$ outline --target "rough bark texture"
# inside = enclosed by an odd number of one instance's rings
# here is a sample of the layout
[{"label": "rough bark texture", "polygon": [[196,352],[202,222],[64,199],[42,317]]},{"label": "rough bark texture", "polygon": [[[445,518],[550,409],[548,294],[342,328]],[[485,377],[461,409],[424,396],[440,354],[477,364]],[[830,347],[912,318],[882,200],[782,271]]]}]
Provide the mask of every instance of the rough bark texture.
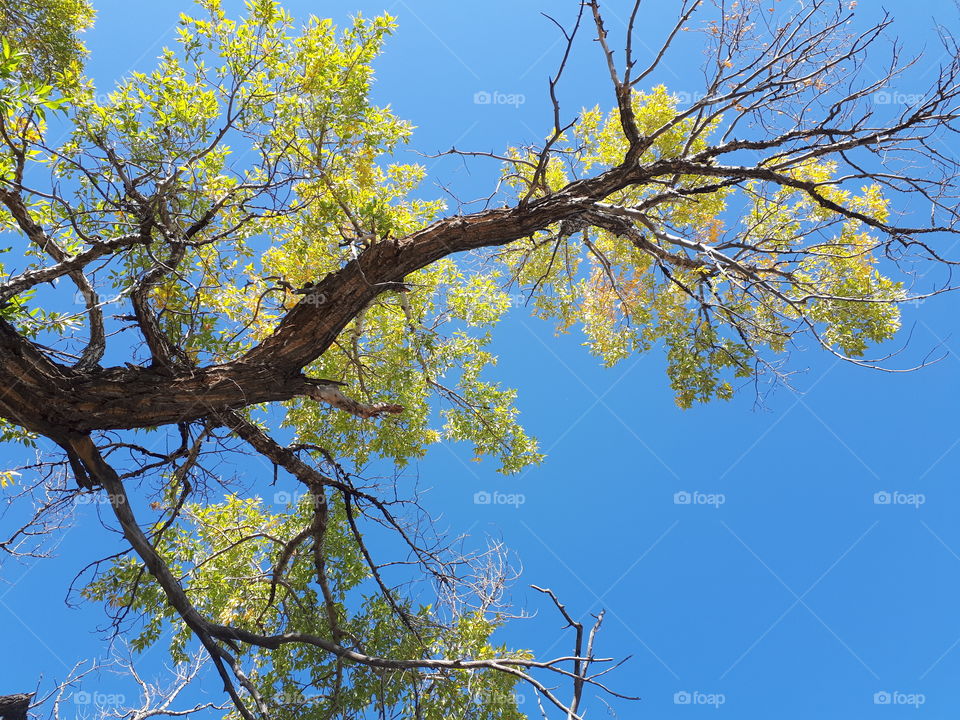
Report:
[{"label": "rough bark texture", "polygon": [[355,260],[321,280],[281,321],[273,334],[235,361],[207,367],[179,369],[131,366],[82,370],[55,363],[5,321],[0,321],[0,416],[65,444],[70,436],[97,430],[142,428],[194,420],[222,410],[311,394],[326,381],[307,378],[302,373],[303,367],[324,353],[344,327],[379,293],[399,288],[407,275],[453,253],[505,244],[584,211],[594,201],[635,180],[635,174],[617,168],[598,177],[573,184],[547,198],[507,209],[498,209],[441,220],[405,238],[372,245]]},{"label": "rough bark texture", "polygon": [[32,693],[28,694],[20,694],[0,696],[0,720],[26,720],[28,708],[33,697]]}]

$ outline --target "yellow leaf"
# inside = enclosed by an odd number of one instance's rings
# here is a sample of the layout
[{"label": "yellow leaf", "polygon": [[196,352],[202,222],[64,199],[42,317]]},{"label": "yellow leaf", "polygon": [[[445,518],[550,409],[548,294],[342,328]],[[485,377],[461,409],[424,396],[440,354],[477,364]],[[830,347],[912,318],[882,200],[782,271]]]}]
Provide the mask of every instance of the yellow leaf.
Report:
[{"label": "yellow leaf", "polygon": [[15,478],[20,476],[20,473],[13,471],[0,471],[0,488],[3,488],[13,484],[15,482]]}]

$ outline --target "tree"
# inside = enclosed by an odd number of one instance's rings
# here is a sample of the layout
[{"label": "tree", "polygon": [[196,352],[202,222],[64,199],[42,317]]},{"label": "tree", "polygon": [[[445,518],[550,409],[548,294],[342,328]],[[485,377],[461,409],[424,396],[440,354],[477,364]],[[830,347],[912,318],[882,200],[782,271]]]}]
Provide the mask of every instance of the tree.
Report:
[{"label": "tree", "polygon": [[57,82],[61,86],[68,83],[81,69],[85,48],[77,35],[92,25],[94,10],[86,0],[22,0],[22,2],[4,2],[0,14],[0,36],[24,52],[25,60],[21,68],[21,74],[30,78]]},{"label": "tree", "polygon": [[[608,37],[599,1],[579,3],[551,86],[553,125],[543,145],[482,154],[503,164],[503,179],[485,210],[449,216],[441,202],[415,198],[423,167],[387,161],[412,134],[409,125],[369,101],[372,65],[393,25],[391,17],[358,18],[344,30],[314,18],[302,30],[271,0],[250,0],[244,19],[229,19],[218,0],[202,0],[197,18],[182,14],[177,49],[165,50],[154,73],[134,74],[103,101],[83,78],[61,83],[57,102],[17,71],[16,38],[11,41],[0,122],[3,224],[18,236],[17,256],[0,284],[0,415],[6,442],[39,443],[46,453],[34,483],[11,470],[0,478],[42,498],[34,519],[0,544],[8,554],[32,552],[35,534],[52,532],[78,496],[104,495],[129,547],[92,567],[81,592],[106,606],[116,630],[142,651],[172,628],[171,657],[184,664],[199,643],[241,717],[362,717],[368,708],[404,717],[520,717],[511,693],[522,682],[562,713],[576,718],[586,687],[599,687],[612,663],[594,652],[598,629],[579,626],[552,592],[542,591],[571,626],[571,655],[546,660],[492,643],[491,633],[509,617],[500,597],[509,575],[500,547],[466,557],[450,548],[392,483],[363,477],[373,459],[402,468],[439,439],[462,440],[510,474],[542,458],[516,418],[515,393],[488,380],[490,332],[508,308],[510,287],[523,288],[539,316],[584,329],[590,349],[607,364],[658,346],[667,352],[671,385],[681,406],[733,395],[734,383],[773,372],[796,337],[812,337],[828,351],[862,365],[869,347],[892,338],[899,326],[898,304],[912,299],[901,266],[913,259],[949,264],[933,238],[957,233],[955,162],[934,144],[957,121],[957,52],[925,94],[901,112],[882,118],[868,100],[905,69],[896,45],[885,77],[865,80],[859,70],[890,25],[889,18],[853,33],[847,4],[818,0],[770,12],[758,2],[681,2],[676,25],[656,53],[640,58],[633,44],[642,6],[634,3],[622,50]],[[569,115],[561,106],[561,79],[580,34],[594,33],[607,64],[616,108]],[[708,49],[703,97],[685,105],[665,87],[647,84],[680,32],[703,32]],[[250,453],[301,482],[303,493],[278,510],[261,500],[270,479],[257,470],[224,477]],[[929,218],[913,222],[890,205],[908,195],[929,204]],[[385,527],[402,549],[391,555],[369,541]],[[52,122],[67,122],[72,135],[59,146],[48,141]],[[68,286],[84,311],[64,311],[63,287]],[[282,408],[288,443],[266,411]],[[558,679],[570,682],[566,696],[551,688]]]},{"label": "tree", "polygon": [[32,695],[26,694],[20,694],[9,696],[0,696],[0,717],[4,720],[25,720]]}]

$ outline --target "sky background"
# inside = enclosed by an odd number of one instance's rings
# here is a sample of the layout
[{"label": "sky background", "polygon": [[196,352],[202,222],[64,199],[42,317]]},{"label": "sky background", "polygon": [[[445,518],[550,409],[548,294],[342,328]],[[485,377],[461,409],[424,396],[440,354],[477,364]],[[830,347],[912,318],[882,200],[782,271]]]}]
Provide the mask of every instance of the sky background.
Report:
[{"label": "sky background", "polygon": [[[960,708],[960,496],[958,483],[960,372],[957,297],[941,297],[905,307],[903,340],[910,348],[893,366],[907,367],[933,349],[945,359],[917,373],[891,374],[856,368],[813,348],[791,357],[795,389],[780,387],[759,408],[752,387],[744,388],[735,400],[681,411],[676,406],[657,350],[605,370],[587,352],[577,331],[557,338],[552,327],[517,307],[497,331],[494,349],[501,359],[492,377],[519,390],[522,419],[548,456],[544,464],[514,478],[497,475],[494,463],[471,464],[468,448],[438,446],[415,468],[427,507],[451,533],[499,537],[514,551],[524,570],[512,596],[536,618],[510,625],[499,639],[545,657],[567,654],[572,646],[555,611],[528,584],[551,587],[576,617],[607,609],[598,654],[632,659],[607,679],[612,687],[642,701],[590,700],[588,717],[887,718],[957,718]],[[390,11],[400,24],[378,64],[374,98],[418,126],[410,150],[430,153],[449,148],[496,151],[546,135],[551,122],[546,83],[562,51],[557,30],[539,12],[546,11],[568,21],[576,4],[539,1],[462,3],[428,0],[334,3],[286,2],[297,17]],[[100,651],[95,628],[105,622],[99,608],[64,609],[67,581],[98,552],[117,548],[95,520],[93,506],[82,509],[56,560],[4,566],[0,593],[0,694],[34,688],[39,676],[61,679],[76,661]],[[186,4],[96,0],[99,22],[86,38],[92,53],[89,69],[103,91],[128,69],[148,70]],[[892,92],[919,93],[941,56],[933,26],[958,27],[960,12],[951,0],[892,0],[895,33],[923,60]],[[560,90],[568,116],[584,105],[612,106],[612,93],[596,43],[581,42]],[[492,163],[424,160],[432,176],[421,194],[436,198],[443,182],[464,199],[488,195],[499,169]],[[695,40],[684,38],[650,85],[663,82],[675,93],[697,93],[701,56]],[[679,3],[659,2],[644,10],[639,48],[655,48]],[[523,504],[475,504],[477,492],[522,493]],[[606,17],[612,36],[621,36],[627,2],[610,2]],[[479,105],[474,97],[481,92],[523,95],[523,103]],[[677,504],[677,492],[721,496],[722,504]],[[899,493],[916,504],[877,504],[876,493]],[[115,680],[103,679],[84,688],[119,693]],[[523,690],[523,711],[538,715],[532,693]],[[880,10],[863,1],[866,19]]]}]

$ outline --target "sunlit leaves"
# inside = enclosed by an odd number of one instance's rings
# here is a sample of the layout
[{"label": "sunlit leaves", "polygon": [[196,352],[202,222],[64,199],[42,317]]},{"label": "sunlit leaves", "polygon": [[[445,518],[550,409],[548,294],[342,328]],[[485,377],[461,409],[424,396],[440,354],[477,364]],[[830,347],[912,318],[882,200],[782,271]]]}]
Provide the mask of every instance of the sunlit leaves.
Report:
[{"label": "sunlit leaves", "polygon": [[[753,375],[768,359],[766,352],[783,353],[796,333],[811,330],[824,345],[852,358],[862,356],[870,345],[888,340],[899,327],[897,301],[904,297],[902,287],[880,274],[874,252],[877,245],[867,222],[885,222],[888,205],[876,185],[851,190],[836,182],[836,162],[802,159],[779,168],[787,183],[747,181],[714,187],[716,177],[681,174],[615,192],[605,201],[620,207],[642,207],[648,225],[638,224],[632,236],[586,227],[565,233],[563,225],[511,245],[502,255],[514,279],[530,292],[536,314],[555,319],[560,332],[581,324],[590,350],[609,365],[661,343],[666,351],[668,375],[680,406],[733,396],[735,379]],[[591,174],[620,164],[628,147],[618,112],[605,114],[596,108],[584,111],[571,132],[574,142],[563,148],[567,168],[543,189],[534,185],[535,153],[512,150],[506,178],[521,192],[543,193],[566,180],[566,174]],[[723,119],[717,116],[693,135],[694,119],[681,116],[677,98],[660,85],[648,93],[636,92],[633,99],[637,126],[648,145],[639,163],[653,164],[703,152]],[[816,197],[793,183],[816,186]],[[560,172],[555,161],[546,176]],[[730,259],[719,261],[710,248]]]},{"label": "sunlit leaves", "polygon": [[[54,85],[44,82],[22,77],[21,68],[28,56],[26,51],[14,45],[5,35],[0,40],[0,113],[3,113],[6,125],[5,130],[14,136],[23,134],[27,140],[35,141],[39,140],[47,110],[60,110],[66,101],[64,97],[54,98]],[[24,111],[36,116],[36,122],[25,116]]]},{"label": "sunlit leaves", "polygon": [[23,62],[17,67],[17,75],[26,81],[36,81],[64,86],[71,84],[79,72],[86,51],[78,33],[91,26],[95,12],[88,0],[3,0],[0,4],[0,35],[10,41],[12,45],[24,52]]},{"label": "sunlit leaves", "polygon": [[[283,313],[303,299],[303,289],[354,259],[368,244],[405,236],[440,215],[443,203],[411,197],[426,173],[420,165],[398,163],[389,155],[410,136],[411,126],[369,101],[373,62],[393,24],[392,18],[357,19],[345,29],[314,19],[299,33],[275,2],[252,2],[243,21],[228,18],[218,1],[208,0],[200,17],[181,16],[178,49],[164,51],[155,72],[131,74],[105,102],[97,102],[90,87],[77,95],[81,123],[65,154],[75,158],[94,150],[100,161],[95,183],[63,167],[81,186],[78,206],[92,210],[89,231],[105,235],[131,230],[140,221],[119,204],[111,206],[96,198],[104,186],[121,187],[139,175],[136,191],[155,200],[158,232],[196,230],[176,272],[160,277],[148,296],[166,334],[196,363],[227,360],[270,333]],[[347,467],[361,467],[381,457],[402,466],[441,440],[467,443],[478,457],[493,456],[503,472],[515,472],[540,459],[535,443],[518,424],[514,392],[486,377],[496,359],[487,349],[492,328],[511,305],[497,274],[469,272],[447,259],[407,277],[404,291],[384,293],[355,318],[326,353],[305,370],[311,376],[340,380],[358,400],[403,405],[403,414],[369,423],[303,397],[287,403],[286,423],[297,442],[320,446]],[[401,599],[419,629],[413,635],[375,588],[346,519],[342,499],[332,496],[321,547],[340,631],[332,627],[317,580],[312,538],[300,542],[275,586],[272,572],[283,549],[312,519],[312,505],[301,497],[287,508],[230,495],[219,502],[188,503],[158,541],[158,550],[183,579],[192,603],[213,621],[269,634],[300,630],[350,645],[359,637],[366,652],[384,657],[490,657],[495,619],[484,613],[450,617]],[[342,667],[330,653],[303,644],[244,654],[277,717],[329,717],[337,711],[359,714],[372,704],[421,707],[425,716],[518,717],[511,689],[516,679],[498,675],[435,677],[398,673],[390,678],[359,666]],[[191,635],[136,564],[122,559],[87,588],[87,595],[116,608],[131,606],[144,615],[134,646],[140,650],[160,642],[164,628],[172,628],[171,653],[182,659]],[[132,249],[111,277],[122,295],[153,265],[172,233],[154,246]],[[171,485],[167,494],[172,504],[180,488]],[[102,146],[124,159],[117,163]]]},{"label": "sunlit leaves", "polygon": [[[190,600],[199,611],[216,622],[270,635],[291,632],[309,633],[382,658],[401,659],[443,657],[470,659],[526,655],[490,645],[489,637],[501,620],[494,616],[472,611],[452,618],[428,606],[416,607],[403,600],[408,622],[415,623],[416,634],[410,632],[384,597],[357,593],[371,576],[350,533],[342,502],[332,495],[322,537],[321,552],[332,597],[326,599],[316,583],[315,537],[297,539],[301,529],[311,524],[315,506],[307,497],[278,493],[273,502],[228,496],[218,502],[188,503],[178,524],[167,530],[158,546],[168,564],[184,578]],[[325,650],[306,644],[288,644],[271,651],[244,646],[239,657],[249,665],[263,695],[279,718],[325,718],[336,712],[358,714],[372,705],[421,707],[424,717],[462,717],[467,708],[481,718],[516,718],[515,678],[498,673],[476,674],[465,671],[431,674],[419,672],[384,674],[374,668],[342,662]],[[192,635],[163,600],[161,591],[132,559],[123,559],[85,588],[84,594],[117,610],[128,607],[144,614],[144,623],[130,644],[139,651],[159,642],[168,623],[174,632],[169,640],[172,658],[182,661]],[[275,567],[286,550],[287,563],[275,584]],[[330,626],[328,601],[332,601],[336,627]]]},{"label": "sunlit leaves", "polygon": [[[497,457],[504,471],[514,471],[540,458],[534,441],[521,429],[513,403],[515,393],[483,379],[483,374],[497,359],[484,349],[490,341],[489,328],[509,307],[509,299],[491,276],[478,275],[467,278],[449,259],[410,276],[408,292],[384,295],[364,311],[344,333],[341,340],[310,368],[315,375],[344,381],[374,401],[400,403],[405,409],[401,415],[381,422],[378,427],[367,427],[342,413],[306,400],[293,401],[286,421],[295,426],[302,441],[321,443],[337,456],[349,458],[361,466],[378,454],[402,465],[412,457],[421,457],[429,445],[442,439],[470,442],[477,454]],[[433,410],[440,404],[440,418]]]}]

